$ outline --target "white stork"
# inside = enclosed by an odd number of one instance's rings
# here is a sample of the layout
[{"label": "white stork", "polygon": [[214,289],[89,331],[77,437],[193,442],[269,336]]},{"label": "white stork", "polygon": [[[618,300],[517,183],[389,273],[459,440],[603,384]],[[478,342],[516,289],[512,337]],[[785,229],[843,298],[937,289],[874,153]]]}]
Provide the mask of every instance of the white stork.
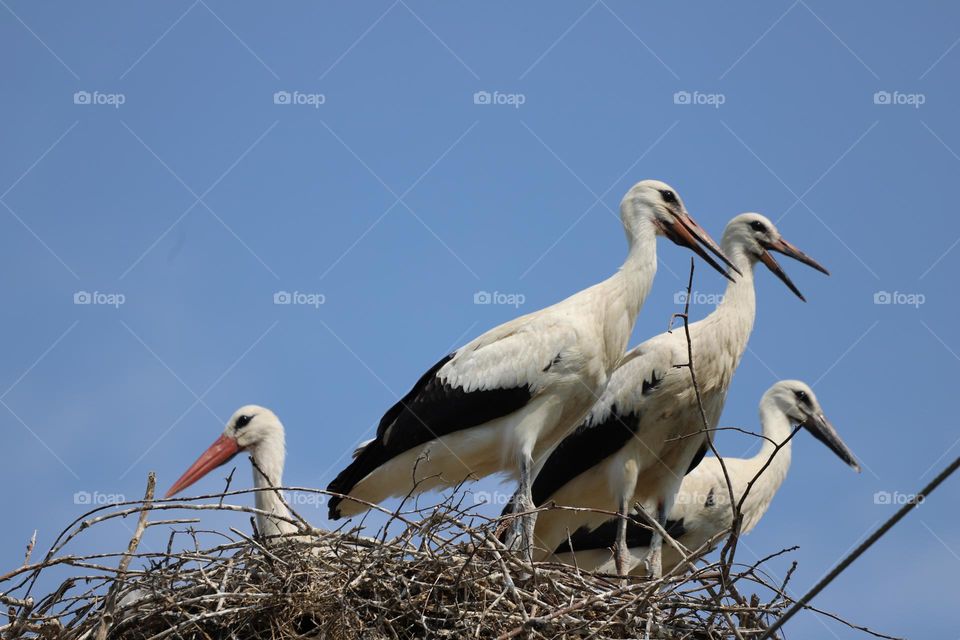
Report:
[{"label": "white stork", "polygon": [[[700,243],[730,265],[713,240],[688,214],[678,194],[665,183],[648,179],[633,186],[620,203],[621,216],[629,246],[628,256],[619,271],[606,280],[553,305],[498,326],[435,363],[381,419],[375,438],[359,446],[352,462],[330,484],[327,490],[347,497],[329,499],[330,519],[358,514],[368,507],[350,497],[373,503],[458,483],[505,471],[519,480],[520,507],[529,505],[535,460],[540,460],[581,421],[606,386],[610,375],[622,358],[635,321],[656,272],[656,237],[662,235],[693,250],[724,275],[724,269],[705,252]],[[523,547],[529,551],[535,514],[527,515],[520,526]]]},{"label": "white stork", "polygon": [[[827,419],[812,389],[800,380],[783,380],[773,385],[763,396],[759,404],[763,442],[760,451],[751,458],[723,458],[730,481],[729,488],[718,458],[710,456],[684,478],[666,523],[666,531],[687,550],[694,551],[732,526],[733,514],[730,505],[730,489],[736,504],[743,500],[741,533],[750,532],[766,512],[787,474],[791,461],[791,442],[795,425],[802,426],[857,472],[861,470],[854,456]],[[593,531],[583,530],[577,532],[557,550],[556,559],[576,565],[585,570],[610,572],[614,568],[610,550],[615,543],[619,522],[611,519]],[[646,575],[645,559],[651,540],[651,530],[631,520],[627,527],[627,542],[629,546],[629,570],[638,575]],[[663,552],[663,570],[671,569],[683,559],[673,547],[667,546]]]},{"label": "white stork", "polygon": [[214,469],[226,463],[242,451],[248,451],[255,466],[253,470],[254,486],[260,490],[255,493],[255,507],[264,513],[256,513],[257,529],[266,538],[292,533],[298,529],[287,520],[269,517],[268,513],[287,518],[291,517],[289,510],[280,498],[276,491],[264,490],[272,487],[281,487],[285,455],[285,443],[284,428],[275,414],[268,409],[255,405],[246,405],[237,410],[230,418],[222,434],[187,470],[175,483],[165,495],[166,500],[192,485]]},{"label": "white stork", "polygon": [[[663,524],[685,473],[702,458],[708,446],[689,370],[680,366],[688,362],[688,346],[684,331],[679,329],[651,338],[627,353],[603,395],[580,426],[556,448],[542,466],[531,490],[534,505],[552,504],[612,511],[625,515],[636,501]],[[716,428],[729,385],[750,337],[755,315],[754,266],[760,260],[803,300],[802,295],[769,252],[778,251],[827,274],[827,270],[784,239],[770,220],[756,212],[738,215],[727,224],[722,241],[723,249],[743,276],[729,283],[722,301],[709,316],[689,326],[695,371],[709,428]],[[590,530],[603,523],[607,516],[589,511],[549,510],[540,514],[535,528],[535,559],[544,559],[568,537],[583,526]],[[622,518],[615,553],[622,573],[627,561],[626,520]],[[660,575],[655,564],[659,559],[654,544],[653,575]]]}]

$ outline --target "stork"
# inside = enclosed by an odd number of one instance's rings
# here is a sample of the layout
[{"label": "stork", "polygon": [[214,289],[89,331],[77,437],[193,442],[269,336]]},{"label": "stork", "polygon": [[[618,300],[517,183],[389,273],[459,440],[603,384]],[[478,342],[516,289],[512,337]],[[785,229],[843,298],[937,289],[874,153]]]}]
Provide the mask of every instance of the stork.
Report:
[{"label": "stork", "polygon": [[[684,331],[668,331],[644,342],[627,353],[602,396],[579,427],[557,447],[542,466],[532,488],[533,504],[540,506],[550,503],[627,514],[636,500],[663,525],[684,474],[704,456],[708,445],[690,371],[682,366],[688,362],[688,345]],[[708,427],[713,430],[719,419],[729,386],[752,331],[755,313],[754,266],[759,260],[781,279],[800,299],[804,297],[769,252],[777,251],[828,274],[821,265],[785,240],[770,220],[755,212],[738,215],[726,225],[722,241],[723,249],[743,276],[729,283],[722,301],[707,317],[689,326],[695,370]],[[570,535],[582,527],[592,530],[609,517],[592,511],[549,510],[539,514],[535,532],[535,560],[547,557]],[[623,574],[627,563],[626,518],[621,518],[614,557]],[[656,537],[650,558],[653,576],[659,577]],[[517,508],[511,503],[505,511]]]},{"label": "stork", "polygon": [[[211,444],[174,484],[165,495],[166,500],[192,485],[214,469],[226,463],[243,450],[249,452],[253,468],[254,485],[258,490],[255,494],[257,530],[266,538],[290,534],[298,529],[289,521],[291,514],[277,492],[268,489],[282,487],[282,475],[285,458],[285,440],[283,424],[271,410],[255,405],[246,405],[237,410],[230,418],[221,436]],[[270,513],[280,517],[271,517]]]},{"label": "stork", "polygon": [[[622,358],[637,315],[649,291],[656,269],[656,237],[664,235],[679,245],[689,247],[720,272],[730,277],[705,251],[701,244],[729,265],[733,265],[706,232],[691,218],[676,191],[661,181],[645,180],[632,187],[621,201],[620,212],[629,247],[625,262],[615,275],[560,302],[494,328],[437,362],[416,382],[411,390],[383,415],[374,438],[360,445],[349,465],[328,485],[328,490],[344,497],[332,497],[328,502],[330,519],[355,515],[367,509],[367,505],[349,498],[376,503],[504,471],[519,480],[520,505],[530,507],[534,460],[540,460],[581,421],[606,386],[610,375]],[[529,513],[520,521],[521,544],[529,553],[535,514]]]},{"label": "stork", "polygon": [[[849,466],[859,472],[860,468],[854,456],[826,417],[812,389],[800,380],[782,380],[770,387],[762,397],[759,407],[763,443],[759,452],[751,458],[723,458],[726,476],[717,457],[709,456],[684,478],[666,523],[666,531],[685,548],[692,551],[702,547],[732,526],[733,514],[730,504],[731,488],[735,505],[742,501],[741,512],[742,516],[741,533],[747,533],[753,529],[768,509],[774,496],[787,475],[791,461],[791,443],[795,426],[804,428],[824,444]],[[610,547],[615,543],[619,522],[610,519],[593,531],[579,530],[557,549],[556,559],[590,571],[612,571]],[[631,573],[646,574],[644,562],[651,540],[651,530],[631,520],[627,526]],[[683,559],[671,545],[663,550],[663,568],[669,571]]]}]

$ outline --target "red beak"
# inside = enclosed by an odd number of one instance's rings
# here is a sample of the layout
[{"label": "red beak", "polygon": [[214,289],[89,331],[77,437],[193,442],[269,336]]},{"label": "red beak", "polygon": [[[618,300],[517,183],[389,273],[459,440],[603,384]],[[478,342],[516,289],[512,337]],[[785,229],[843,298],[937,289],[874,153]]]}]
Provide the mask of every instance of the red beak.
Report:
[{"label": "red beak", "polygon": [[176,482],[163,498],[167,499],[186,489],[211,471],[232,459],[240,450],[236,440],[225,435],[219,437],[190,467]]}]

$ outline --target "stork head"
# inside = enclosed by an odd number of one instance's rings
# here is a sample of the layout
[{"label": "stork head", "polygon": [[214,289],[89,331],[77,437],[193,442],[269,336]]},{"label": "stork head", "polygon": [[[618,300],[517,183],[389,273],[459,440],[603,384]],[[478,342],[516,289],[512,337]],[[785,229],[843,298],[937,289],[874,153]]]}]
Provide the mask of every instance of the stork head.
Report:
[{"label": "stork head", "polygon": [[666,183],[656,180],[644,180],[633,186],[626,194],[621,202],[621,217],[631,243],[637,235],[635,230],[644,219],[652,221],[657,234],[665,236],[678,245],[688,247],[715,269],[729,279],[733,279],[729,274],[706,250],[710,251],[732,269],[740,274],[738,269],[703,228],[688,213],[678,193]]},{"label": "stork head", "polygon": [[214,469],[228,462],[241,451],[249,451],[252,457],[262,466],[269,464],[270,469],[263,469],[268,475],[279,474],[279,469],[272,468],[278,466],[282,468],[284,452],[284,430],[280,421],[272,411],[257,405],[245,405],[236,411],[228,421],[222,434],[187,470],[176,482],[164,497],[169,498],[189,487]]},{"label": "stork head", "polygon": [[765,395],[764,400],[773,402],[793,424],[801,425],[851,467],[859,472],[860,468],[853,453],[843,441],[824,413],[813,390],[806,383],[796,380],[783,380],[772,386]]},{"label": "stork head", "polygon": [[782,237],[775,225],[766,217],[757,213],[745,213],[737,216],[728,223],[722,240],[724,251],[731,255],[742,253],[753,263],[759,260],[770,270],[793,292],[802,300],[806,301],[802,294],[772,255],[771,252],[777,252],[797,260],[829,276],[829,271],[819,263]]}]

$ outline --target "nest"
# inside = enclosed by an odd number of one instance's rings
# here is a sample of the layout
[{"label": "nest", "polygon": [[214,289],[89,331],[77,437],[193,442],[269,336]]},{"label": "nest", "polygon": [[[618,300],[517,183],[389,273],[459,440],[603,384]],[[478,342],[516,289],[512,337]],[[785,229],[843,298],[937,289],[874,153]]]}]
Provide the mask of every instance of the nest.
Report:
[{"label": "nest", "polygon": [[[655,581],[589,573],[567,565],[541,562],[532,567],[524,554],[502,545],[496,534],[502,522],[477,515],[463,505],[463,492],[429,508],[393,512],[376,537],[361,537],[356,530],[317,531],[293,512],[290,521],[300,527],[297,535],[267,541],[239,530],[203,531],[200,518],[163,519],[172,509],[256,513],[256,509],[225,503],[225,499],[247,492],[233,492],[186,501],[152,501],[152,478],[144,501],[100,507],[77,519],[63,532],[43,560],[25,565],[0,577],[0,601],[7,609],[8,620],[0,628],[3,638],[96,639],[234,638],[238,640],[292,638],[370,639],[429,638],[629,638],[742,639],[759,637],[792,601],[785,594],[785,583],[773,584],[763,573],[761,564],[691,561]],[[79,536],[96,535],[97,527],[115,518],[137,518],[138,524],[126,551],[92,556],[69,555],[66,548]],[[171,529],[170,543],[164,553],[137,552],[144,530],[160,526]],[[44,597],[33,596],[39,577],[65,564],[77,572]],[[224,541],[212,547],[200,544],[212,533]],[[192,543],[175,551],[173,541],[185,537]]]}]

